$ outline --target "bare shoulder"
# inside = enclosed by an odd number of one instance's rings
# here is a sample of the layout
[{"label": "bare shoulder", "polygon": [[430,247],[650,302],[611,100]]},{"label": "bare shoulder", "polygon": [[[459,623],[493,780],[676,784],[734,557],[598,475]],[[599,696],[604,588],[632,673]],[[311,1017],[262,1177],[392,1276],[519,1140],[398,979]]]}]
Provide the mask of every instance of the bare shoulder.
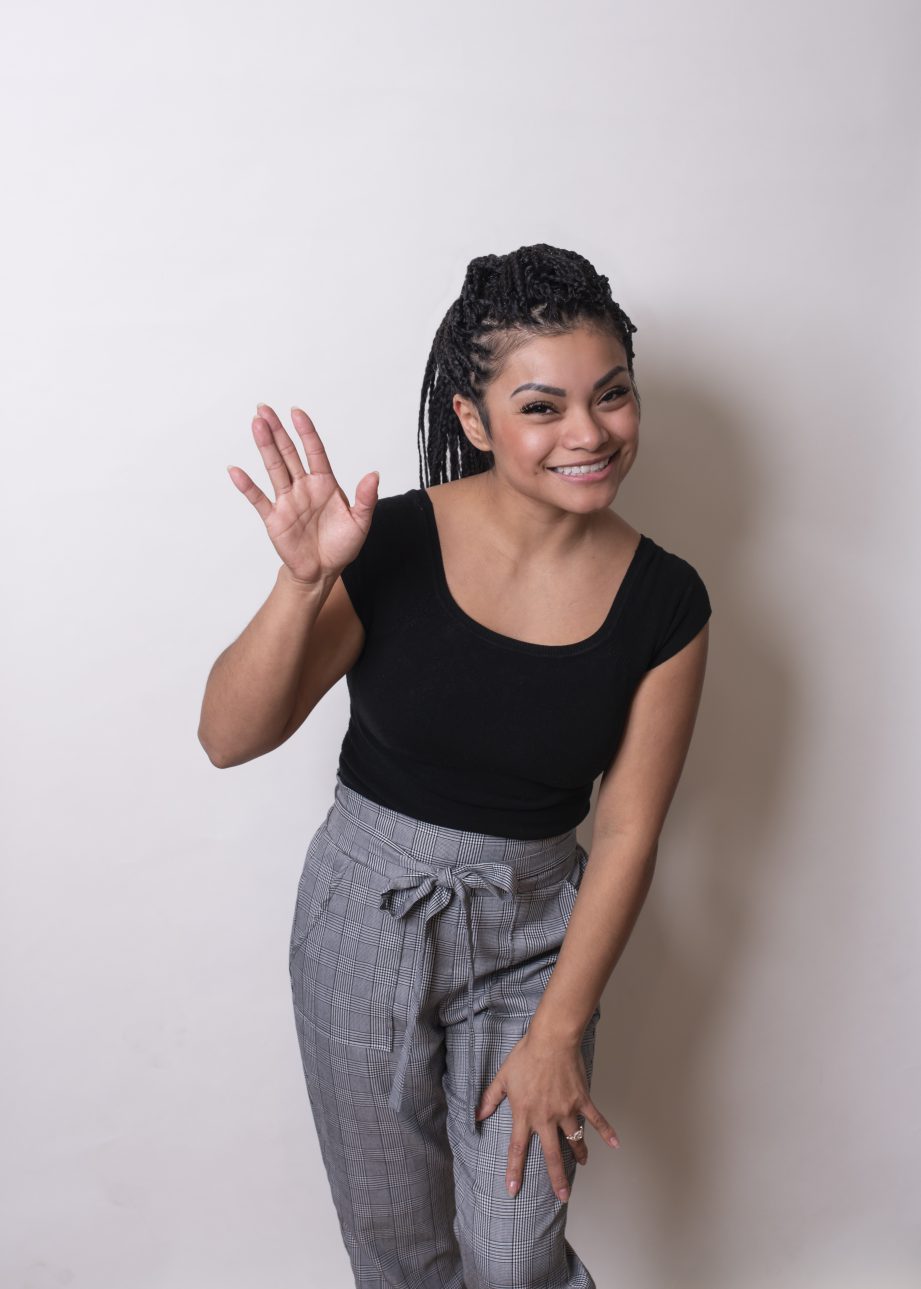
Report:
[{"label": "bare shoulder", "polygon": [[468,476],[462,478],[428,486],[423,489],[428,495],[437,514],[450,519],[457,518],[466,522],[476,522],[477,517],[484,511],[481,487],[476,483],[477,476]]}]

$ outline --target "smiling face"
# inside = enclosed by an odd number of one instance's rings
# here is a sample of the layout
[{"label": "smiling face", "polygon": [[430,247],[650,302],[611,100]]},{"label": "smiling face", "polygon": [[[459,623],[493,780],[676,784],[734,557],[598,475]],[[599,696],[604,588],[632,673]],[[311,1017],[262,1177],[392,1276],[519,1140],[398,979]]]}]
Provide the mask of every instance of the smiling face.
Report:
[{"label": "smiling face", "polygon": [[[588,511],[610,506],[638,451],[639,409],[622,342],[609,333],[587,325],[557,336],[534,336],[508,357],[501,371],[486,389],[484,400],[491,433],[488,438],[473,402],[457,394],[452,402],[465,434],[478,449],[493,452],[495,479],[518,492],[571,511]],[[585,472],[565,473],[561,471],[600,463],[603,468]]]}]

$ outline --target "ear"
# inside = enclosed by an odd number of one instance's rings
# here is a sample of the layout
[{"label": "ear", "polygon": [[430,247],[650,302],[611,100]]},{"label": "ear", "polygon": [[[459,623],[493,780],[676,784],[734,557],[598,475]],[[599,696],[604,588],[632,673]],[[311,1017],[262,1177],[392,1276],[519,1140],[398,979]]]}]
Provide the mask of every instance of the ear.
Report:
[{"label": "ear", "polygon": [[460,422],[462,430],[474,447],[483,452],[488,452],[492,450],[490,442],[485,433],[478,413],[470,400],[458,394],[454,394],[452,402],[453,408]]}]

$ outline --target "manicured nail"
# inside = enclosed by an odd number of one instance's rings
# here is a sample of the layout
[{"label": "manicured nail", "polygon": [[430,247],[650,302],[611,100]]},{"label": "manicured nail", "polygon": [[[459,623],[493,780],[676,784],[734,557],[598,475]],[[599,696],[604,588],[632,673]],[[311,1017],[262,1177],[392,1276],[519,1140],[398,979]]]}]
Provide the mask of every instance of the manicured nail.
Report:
[{"label": "manicured nail", "polygon": [[621,1144],[616,1136],[609,1137],[609,1143],[613,1146],[618,1148]]},{"label": "manicured nail", "polygon": [[514,1179],[508,1182],[507,1187],[509,1194],[513,1196],[515,1195],[518,1189],[519,1185],[518,1181]]},{"label": "manicured nail", "polygon": [[558,1192],[559,1199],[563,1202],[567,1202],[569,1197],[569,1191],[567,1187],[562,1187]]}]

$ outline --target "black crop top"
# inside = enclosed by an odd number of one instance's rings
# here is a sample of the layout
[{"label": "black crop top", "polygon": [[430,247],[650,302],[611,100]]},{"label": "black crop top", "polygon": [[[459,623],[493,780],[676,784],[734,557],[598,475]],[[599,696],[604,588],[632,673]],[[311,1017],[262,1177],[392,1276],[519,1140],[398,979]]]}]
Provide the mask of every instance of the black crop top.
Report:
[{"label": "black crop top", "polygon": [[499,634],[470,618],[452,598],[446,580],[432,501],[422,487],[377,500],[368,534],[356,559],[342,570],[341,577],[366,634],[363,650],[346,677],[351,712],[336,771],[345,784],[382,805],[440,825],[512,838],[543,839],[573,829],[589,812],[594,780],[610,765],[618,749],[634,690],[646,671],[676,653],[702,629],[712,612],[707,590],[696,569],[643,534],[602,626],[583,641],[558,646],[526,642]]}]

